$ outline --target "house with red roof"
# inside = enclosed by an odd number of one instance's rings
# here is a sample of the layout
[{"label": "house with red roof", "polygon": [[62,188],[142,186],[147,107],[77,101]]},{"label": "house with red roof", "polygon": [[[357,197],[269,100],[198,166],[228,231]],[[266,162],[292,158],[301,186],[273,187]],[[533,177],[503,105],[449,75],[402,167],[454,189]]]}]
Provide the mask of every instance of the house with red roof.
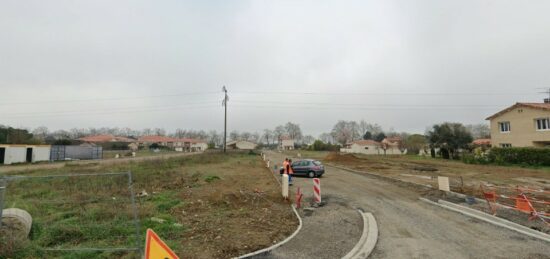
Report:
[{"label": "house with red roof", "polygon": [[90,143],[94,144],[112,142],[122,142],[131,143],[136,141],[137,140],[125,137],[115,136],[110,134],[107,134],[103,135],[96,135],[79,138],[76,140],[86,143]]},{"label": "house with red roof", "polygon": [[491,143],[493,147],[546,147],[550,146],[550,100],[546,99],[544,103],[517,103],[492,115],[486,119],[490,121],[491,135]]},{"label": "house with red roof", "polygon": [[196,139],[180,138],[175,138],[164,136],[143,136],[138,139],[138,145],[144,147],[148,147],[153,144],[157,144],[159,146],[166,147],[181,152],[198,152],[206,150],[209,147],[206,141]]}]

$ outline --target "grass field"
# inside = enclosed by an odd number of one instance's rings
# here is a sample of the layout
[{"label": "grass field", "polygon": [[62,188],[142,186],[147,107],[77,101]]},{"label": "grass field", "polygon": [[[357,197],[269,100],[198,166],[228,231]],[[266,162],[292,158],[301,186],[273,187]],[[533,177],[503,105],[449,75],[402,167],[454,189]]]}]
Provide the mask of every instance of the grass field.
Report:
[{"label": "grass field", "polygon": [[20,246],[2,244],[0,258],[42,258],[46,257],[69,258],[139,258],[139,253],[130,251],[77,251],[48,251],[48,249],[115,248],[143,246],[146,228],[153,228],[181,258],[227,258],[259,249],[281,240],[295,230],[297,222],[289,206],[280,199],[279,188],[275,180],[265,168],[257,155],[212,153],[182,157],[107,165],[96,164],[80,165],[68,165],[60,169],[27,171],[9,174],[29,176],[121,172],[132,172],[134,193],[148,193],[136,198],[140,230],[137,238],[126,175],[115,175],[18,179],[9,182],[6,194],[6,207],[16,207],[27,210],[34,217],[29,241]]}]

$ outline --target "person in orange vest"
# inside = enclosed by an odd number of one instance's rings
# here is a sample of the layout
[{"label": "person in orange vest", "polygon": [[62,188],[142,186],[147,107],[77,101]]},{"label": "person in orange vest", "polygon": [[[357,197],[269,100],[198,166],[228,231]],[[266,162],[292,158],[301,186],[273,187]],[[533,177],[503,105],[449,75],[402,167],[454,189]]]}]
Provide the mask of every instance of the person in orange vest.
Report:
[{"label": "person in orange vest", "polygon": [[292,162],[292,161],[290,158],[287,163],[287,172],[289,179],[289,185],[292,185],[292,178],[293,170],[291,166]]}]

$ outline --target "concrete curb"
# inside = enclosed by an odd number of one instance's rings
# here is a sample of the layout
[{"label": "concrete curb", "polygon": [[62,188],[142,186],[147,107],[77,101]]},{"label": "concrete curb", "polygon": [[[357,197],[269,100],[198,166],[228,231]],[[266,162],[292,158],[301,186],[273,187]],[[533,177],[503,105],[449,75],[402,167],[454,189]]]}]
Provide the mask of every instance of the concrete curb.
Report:
[{"label": "concrete curb", "polygon": [[444,208],[452,211],[460,213],[464,215],[478,219],[497,226],[501,227],[535,238],[543,241],[550,242],[550,235],[540,232],[518,224],[477,210],[442,200],[438,200],[438,203],[424,198],[419,198],[420,200],[430,204]]},{"label": "concrete curb", "polygon": [[291,235],[284,240],[276,244],[264,249],[258,250],[254,252],[237,257],[235,258],[247,258],[258,255],[262,254],[266,254],[270,252],[270,251],[287,243],[288,242],[298,234],[302,227],[302,220],[297,211],[295,207],[291,205],[292,208],[294,212],[299,220],[299,225],[296,231]]},{"label": "concrete curb", "polygon": [[363,219],[363,231],[362,235],[360,239],[353,249],[347,254],[342,259],[350,259],[367,258],[371,254],[375,247],[377,242],[378,236],[378,230],[377,223],[372,213],[365,213],[358,211],[361,215]]},{"label": "concrete curb", "polygon": [[[283,245],[288,242],[298,234],[301,229],[303,224],[302,220],[295,207],[292,204],[290,205],[293,210],[299,221],[299,225],[296,231],[291,235],[282,241],[278,243],[267,248],[266,248],[249,253],[235,258],[246,258],[262,254],[266,254],[270,252],[272,250]],[[267,168],[270,173],[281,186],[281,183],[274,174],[271,170],[270,168]]]}]

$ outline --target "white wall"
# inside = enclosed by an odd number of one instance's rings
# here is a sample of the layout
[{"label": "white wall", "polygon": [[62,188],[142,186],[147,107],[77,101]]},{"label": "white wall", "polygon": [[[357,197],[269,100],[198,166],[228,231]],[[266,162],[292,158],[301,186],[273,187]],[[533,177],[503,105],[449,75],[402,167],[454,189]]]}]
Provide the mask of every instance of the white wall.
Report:
[{"label": "white wall", "polygon": [[4,164],[22,163],[26,163],[26,152],[27,148],[32,148],[33,150],[32,158],[32,162],[49,161],[50,157],[50,146],[3,146],[5,150]]},{"label": "white wall", "polygon": [[256,146],[257,145],[251,142],[245,141],[238,141],[236,144],[237,149],[248,150],[256,149],[255,148]]},{"label": "white wall", "polygon": [[27,162],[26,161],[26,147],[21,146],[23,147],[5,147],[5,151],[4,164],[21,163]]},{"label": "white wall", "polygon": [[208,149],[208,144],[203,142],[198,142],[200,143],[191,143],[191,147],[192,149],[195,148],[197,152],[198,151],[206,151],[204,150]]},{"label": "white wall", "polygon": [[47,161],[49,161],[50,157],[50,152],[51,148],[48,146],[41,146],[39,147],[33,147],[32,146],[33,150],[32,162]]}]

